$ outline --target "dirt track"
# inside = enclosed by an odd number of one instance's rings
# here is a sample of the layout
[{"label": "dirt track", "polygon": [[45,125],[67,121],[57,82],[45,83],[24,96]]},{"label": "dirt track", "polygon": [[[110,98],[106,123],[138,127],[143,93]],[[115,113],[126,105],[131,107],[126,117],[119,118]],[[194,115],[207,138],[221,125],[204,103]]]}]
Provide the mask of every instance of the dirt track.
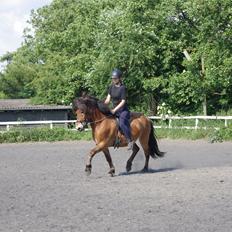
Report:
[{"label": "dirt track", "polygon": [[97,231],[101,232],[108,231],[127,232],[131,231],[146,232],[156,231],[163,232],[211,232],[215,231],[222,232],[232,232],[232,143],[224,143],[210,144],[204,141],[179,141],[163,140],[159,142],[161,150],[168,152],[164,159],[150,161],[150,172],[145,174],[139,172],[145,162],[141,151],[136,158],[130,175],[125,174],[125,165],[129,154],[126,149],[112,150],[112,156],[116,169],[117,174],[113,179],[107,175],[108,166],[102,154],[97,155],[93,162],[93,171],[90,177],[85,176],[84,169],[85,155],[92,146],[92,142],[29,143],[25,144],[0,144],[0,232],[84,232]]}]

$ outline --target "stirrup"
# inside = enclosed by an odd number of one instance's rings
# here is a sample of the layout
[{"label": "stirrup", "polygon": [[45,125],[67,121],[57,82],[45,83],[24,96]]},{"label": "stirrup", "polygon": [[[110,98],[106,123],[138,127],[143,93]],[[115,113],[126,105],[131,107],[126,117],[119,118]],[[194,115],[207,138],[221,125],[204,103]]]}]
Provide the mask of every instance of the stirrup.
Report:
[{"label": "stirrup", "polygon": [[117,148],[119,148],[119,146],[121,142],[119,138],[120,137],[116,137],[114,144],[114,149]]}]

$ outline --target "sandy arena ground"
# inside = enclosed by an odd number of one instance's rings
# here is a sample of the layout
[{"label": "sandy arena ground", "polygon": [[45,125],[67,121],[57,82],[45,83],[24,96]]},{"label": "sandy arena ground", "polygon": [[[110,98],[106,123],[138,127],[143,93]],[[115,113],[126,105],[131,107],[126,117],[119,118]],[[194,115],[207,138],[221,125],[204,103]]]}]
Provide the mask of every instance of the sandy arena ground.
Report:
[{"label": "sandy arena ground", "polygon": [[0,144],[0,232],[103,232],[107,231],[120,232],[209,232],[232,232],[232,143],[228,142],[212,144],[202,140],[196,141],[162,140],[158,142],[162,151],[167,151],[166,157],[158,160],[150,159],[150,173],[140,173],[144,163],[144,157],[141,150],[134,161],[133,169],[130,174],[126,174],[125,169],[126,162],[130,154],[126,149],[111,150],[112,157],[116,168],[116,176],[112,178],[107,175],[108,166],[102,153],[97,154],[93,161],[93,168],[91,176],[87,177],[84,172],[85,164],[85,156],[94,144],[90,142],[79,141],[75,142],[8,144]]}]

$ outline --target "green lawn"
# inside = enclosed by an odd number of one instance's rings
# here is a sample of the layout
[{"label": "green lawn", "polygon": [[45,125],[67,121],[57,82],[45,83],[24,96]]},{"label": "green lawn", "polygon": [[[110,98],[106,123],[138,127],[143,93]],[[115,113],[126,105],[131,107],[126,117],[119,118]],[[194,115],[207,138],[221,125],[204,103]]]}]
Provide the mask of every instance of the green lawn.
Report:
[{"label": "green lawn", "polygon": [[[91,131],[80,132],[73,130],[68,129],[64,128],[56,127],[54,129],[44,128],[18,128],[12,129],[7,132],[0,132],[0,143],[14,143],[27,142],[46,141],[50,142],[55,141],[59,141],[82,140],[91,140],[92,138]],[[205,139],[209,141],[209,142],[213,142],[232,141],[232,125],[227,128],[222,127],[219,131],[212,128],[207,130],[201,129],[166,129],[162,128],[160,129],[155,129],[155,131],[157,138],[184,139],[189,139],[193,140],[200,139]]]}]

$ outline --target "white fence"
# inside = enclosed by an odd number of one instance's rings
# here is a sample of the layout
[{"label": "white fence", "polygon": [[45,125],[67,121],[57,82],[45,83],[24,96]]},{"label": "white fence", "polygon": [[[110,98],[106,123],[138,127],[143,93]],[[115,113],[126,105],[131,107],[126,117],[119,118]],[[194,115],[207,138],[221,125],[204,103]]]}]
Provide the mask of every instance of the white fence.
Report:
[{"label": "white fence", "polygon": [[[184,117],[176,116],[170,116],[166,117],[156,116],[151,116],[148,118],[153,119],[164,120],[168,120],[168,126],[153,126],[156,128],[171,128],[169,129],[176,128],[194,129],[206,129],[209,127],[203,127],[199,126],[199,121],[202,120],[206,121],[209,120],[223,120],[224,122],[224,126],[227,127],[228,127],[228,121],[231,120],[232,120],[232,116],[182,116]],[[172,122],[175,120],[195,120],[195,125],[193,126],[184,126],[178,127],[172,126]],[[219,129],[219,127],[214,127],[215,129]]]},{"label": "white fence", "polygon": [[5,126],[7,131],[9,131],[11,127],[18,126],[27,126],[44,125],[49,125],[50,129],[53,129],[54,125],[60,124],[63,125],[67,125],[71,123],[75,123],[75,120],[58,120],[54,121],[50,120],[52,121],[24,121],[8,122],[0,122],[0,127],[3,126]]},{"label": "white fence", "polygon": [[[206,120],[204,121],[211,120],[223,120],[224,122],[224,126],[227,127],[229,122],[227,121],[232,120],[232,116],[185,116],[181,117],[175,116],[166,117],[156,116],[150,116],[149,118],[153,120],[168,120],[168,126],[156,126],[155,124],[154,128],[168,128],[173,129],[177,128],[194,129],[206,129],[209,127],[203,127],[199,126],[199,121],[202,120]],[[60,120],[58,121],[27,121],[7,122],[0,122],[0,128],[5,127],[6,130],[9,131],[11,127],[18,126],[26,126],[45,125],[49,125],[50,129],[53,129],[54,125],[58,125],[59,124],[63,125],[74,124],[76,120]],[[195,125],[193,126],[185,126],[177,127],[172,125],[173,120],[192,120],[194,119],[195,121]],[[217,127],[215,127],[215,129],[220,129]]]}]

